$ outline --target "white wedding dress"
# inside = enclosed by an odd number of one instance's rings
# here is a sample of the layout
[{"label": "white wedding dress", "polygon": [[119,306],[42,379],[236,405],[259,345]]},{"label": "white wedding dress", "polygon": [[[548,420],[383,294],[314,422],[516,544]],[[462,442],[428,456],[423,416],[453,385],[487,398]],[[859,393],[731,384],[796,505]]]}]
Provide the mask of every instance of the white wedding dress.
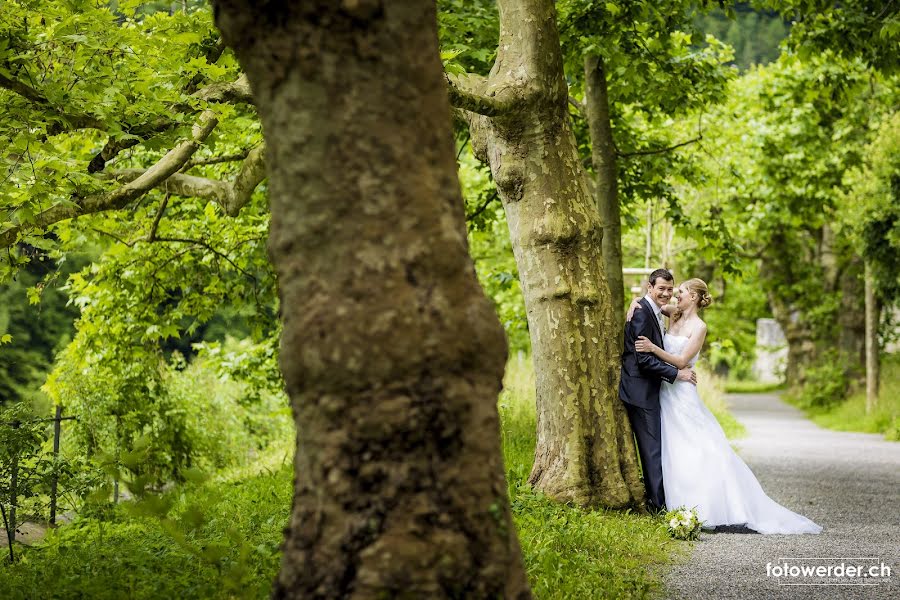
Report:
[{"label": "white wedding dress", "polygon": [[[710,528],[719,525],[741,525],[763,534],[784,534],[819,533],[823,528],[807,518],[783,507],[767,496],[749,468],[733,450],[718,422],[699,397],[696,387],[689,382],[676,381],[673,385],[663,381],[660,395],[661,421],[662,470],[666,504],[669,510],[683,506],[690,508],[695,507],[704,527]],[[672,354],[680,355],[688,341],[688,337],[666,334],[664,338],[665,350]],[[696,355],[691,361],[691,366],[698,360]]]}]

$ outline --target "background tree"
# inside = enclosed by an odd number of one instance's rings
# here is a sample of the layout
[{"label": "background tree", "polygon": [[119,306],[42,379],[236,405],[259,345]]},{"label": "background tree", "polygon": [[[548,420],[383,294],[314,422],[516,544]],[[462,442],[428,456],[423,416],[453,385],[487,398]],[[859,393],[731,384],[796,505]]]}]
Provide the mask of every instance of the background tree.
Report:
[{"label": "background tree", "polygon": [[855,248],[865,261],[866,380],[867,412],[872,413],[876,410],[879,387],[879,354],[884,345],[880,338],[887,337],[892,328],[893,311],[900,297],[900,279],[897,266],[900,262],[900,114],[894,113],[875,120],[874,137],[863,153],[863,164],[847,173],[840,221],[846,226]]},{"label": "background tree", "polygon": [[790,33],[790,20],[787,15],[781,15],[777,11],[753,6],[751,2],[734,2],[730,3],[717,3],[726,8],[715,7],[709,11],[695,14],[693,21],[696,28],[709,34],[734,48],[734,64],[742,70],[748,69],[754,65],[762,65],[775,61],[780,53],[779,45]]},{"label": "background tree", "polygon": [[776,10],[792,23],[788,44],[799,51],[801,58],[807,59],[824,50],[830,50],[842,58],[862,60],[866,65],[886,73],[894,73],[900,62],[900,7],[892,0],[858,0],[847,2],[833,2],[829,0],[755,0],[754,4]]},{"label": "background tree", "polygon": [[0,405],[25,401],[42,404],[38,390],[51,369],[55,354],[70,341],[73,333],[73,322],[78,314],[74,307],[66,306],[67,298],[59,288],[69,274],[82,266],[84,261],[74,257],[70,263],[58,270],[54,262],[38,250],[31,261],[19,271],[16,279],[8,281],[0,290],[0,334],[7,338],[0,346],[3,360],[0,366]]},{"label": "background tree", "polygon": [[[682,168],[672,149],[698,141],[703,136],[701,124],[694,139],[671,142],[661,120],[721,100],[729,73],[722,64],[729,56],[723,47],[714,40],[708,40],[705,47],[692,43],[692,36],[699,36],[692,26],[690,17],[694,2],[630,3],[599,3],[565,2],[560,5],[561,33],[568,70],[573,76],[571,104],[576,108],[576,117],[586,119],[587,131],[576,126],[576,135],[582,132],[580,148],[588,148],[594,177],[593,192],[599,209],[603,231],[603,257],[620,337],[624,326],[625,288],[623,273],[620,202],[629,205],[648,200],[675,203],[674,195],[665,182],[668,176]],[[632,164],[620,171],[617,164],[623,160]]]},{"label": "background tree", "polygon": [[[843,176],[863,161],[868,116],[890,109],[894,87],[868,72],[859,61],[845,62],[831,55],[806,62],[789,53],[770,65],[755,69],[733,84],[728,103],[711,116],[715,123],[705,144],[709,149],[709,187],[697,186],[685,202],[694,212],[718,212],[736,245],[736,254],[743,264],[758,260],[759,281],[773,313],[785,331],[790,349],[786,375],[791,386],[798,387],[812,379],[828,382],[830,391],[814,402],[829,403],[843,397],[848,377],[860,374],[864,352],[863,263],[841,225]],[[876,77],[877,85],[870,86],[870,75]],[[830,355],[831,348],[841,357]]]},{"label": "background tree", "polygon": [[643,497],[631,431],[617,394],[618,353],[616,327],[601,257],[599,213],[589,191],[586,174],[580,160],[567,109],[568,97],[554,4],[541,0],[522,2],[499,2],[500,34],[496,60],[488,77],[471,74],[452,76],[451,102],[465,112],[476,157],[489,164],[505,209],[527,311],[537,383],[538,440],[530,483],[552,497],[581,504],[620,507],[640,502]]},{"label": "background tree", "polygon": [[0,277],[7,280],[37,252],[49,266],[34,290],[63,281],[70,257],[86,251],[97,260],[70,279],[65,290],[81,313],[73,343],[57,363],[47,390],[55,401],[83,414],[78,423],[89,452],[113,454],[151,430],[156,460],[140,461],[136,466],[152,469],[159,483],[179,477],[180,467],[190,464],[192,451],[184,436],[184,411],[174,410],[161,384],[173,348],[192,354],[191,342],[202,340],[211,320],[229,321],[233,332],[253,333],[259,342],[275,330],[274,288],[264,244],[268,221],[262,190],[255,192],[263,177],[259,125],[236,62],[218,39],[208,11],[200,7],[169,13],[150,12],[144,3],[122,1],[113,8],[82,4],[74,9],[54,3],[9,3],[0,20],[0,94],[7,109],[0,120],[6,170],[0,186],[0,239],[7,250],[0,260]]}]

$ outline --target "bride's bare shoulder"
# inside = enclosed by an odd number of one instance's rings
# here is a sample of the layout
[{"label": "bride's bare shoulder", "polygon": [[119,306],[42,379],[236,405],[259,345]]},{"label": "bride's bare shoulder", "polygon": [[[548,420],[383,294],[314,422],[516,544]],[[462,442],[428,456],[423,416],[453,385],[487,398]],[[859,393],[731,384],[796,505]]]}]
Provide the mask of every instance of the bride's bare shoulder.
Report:
[{"label": "bride's bare shoulder", "polygon": [[705,334],[707,331],[707,326],[705,322],[698,317],[695,317],[689,321],[691,322],[686,323],[687,329],[687,337],[692,338],[697,334]]}]

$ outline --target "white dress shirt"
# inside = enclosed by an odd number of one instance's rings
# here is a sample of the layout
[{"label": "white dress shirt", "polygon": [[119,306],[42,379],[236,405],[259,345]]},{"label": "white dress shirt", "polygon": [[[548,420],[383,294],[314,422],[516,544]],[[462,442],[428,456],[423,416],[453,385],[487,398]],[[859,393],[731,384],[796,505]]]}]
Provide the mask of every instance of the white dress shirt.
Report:
[{"label": "white dress shirt", "polygon": [[648,302],[653,310],[658,324],[660,329],[661,335],[665,336],[665,330],[664,323],[662,317],[662,313],[661,309],[653,299],[647,293],[644,297]]}]

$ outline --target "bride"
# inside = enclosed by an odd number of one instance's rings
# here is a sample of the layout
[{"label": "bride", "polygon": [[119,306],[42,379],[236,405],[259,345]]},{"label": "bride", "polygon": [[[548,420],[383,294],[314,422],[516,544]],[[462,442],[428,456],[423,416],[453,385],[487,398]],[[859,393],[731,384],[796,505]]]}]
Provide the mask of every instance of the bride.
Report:
[{"label": "bride", "polygon": [[[662,461],[663,481],[667,508],[671,510],[682,506],[695,508],[705,529],[721,525],[741,525],[763,534],[820,533],[823,527],[780,505],[767,496],[751,471],[732,449],[716,419],[701,400],[694,384],[677,381],[673,384],[663,381],[660,394]],[[671,320],[671,329],[664,337],[664,350],[641,335],[634,347],[638,352],[651,352],[661,359],[681,369],[695,364],[707,332],[706,323],[698,317],[699,310],[712,303],[707,286],[701,279],[689,279],[676,289],[677,306],[665,306],[663,311]],[[639,306],[635,301],[629,310],[628,321]]]}]

